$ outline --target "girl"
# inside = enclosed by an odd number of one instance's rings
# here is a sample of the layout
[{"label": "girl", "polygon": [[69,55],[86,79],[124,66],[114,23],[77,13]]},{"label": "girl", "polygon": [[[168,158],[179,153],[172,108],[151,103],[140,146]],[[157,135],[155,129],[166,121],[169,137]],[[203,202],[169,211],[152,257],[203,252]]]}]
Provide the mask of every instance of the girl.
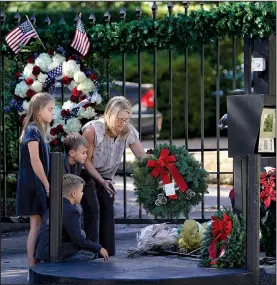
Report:
[{"label": "girl", "polygon": [[35,264],[34,251],[38,231],[42,221],[42,217],[47,208],[47,199],[46,197],[49,193],[49,183],[47,178],[49,170],[49,147],[45,140],[46,131],[54,116],[54,100],[52,96],[47,93],[38,93],[30,99],[29,109],[24,122],[22,133],[20,139],[21,146],[20,151],[20,158],[16,199],[17,197],[17,216],[30,216],[30,229],[27,241],[27,245],[28,265],[31,266]]},{"label": "girl", "polygon": [[86,182],[84,189],[84,194],[81,202],[84,213],[84,228],[88,238],[95,242],[99,242],[108,252],[110,256],[115,255],[114,218],[113,205],[115,192],[112,181],[114,175],[119,165],[126,147],[129,147],[137,158],[146,155],[142,145],[138,138],[138,133],[133,126],[131,126],[129,121],[131,114],[131,106],[128,100],[121,96],[116,96],[109,101],[105,109],[104,115],[104,119],[89,122],[83,128],[83,135],[89,143],[87,155],[87,159],[84,165],[86,169],[82,171],[82,176]]}]

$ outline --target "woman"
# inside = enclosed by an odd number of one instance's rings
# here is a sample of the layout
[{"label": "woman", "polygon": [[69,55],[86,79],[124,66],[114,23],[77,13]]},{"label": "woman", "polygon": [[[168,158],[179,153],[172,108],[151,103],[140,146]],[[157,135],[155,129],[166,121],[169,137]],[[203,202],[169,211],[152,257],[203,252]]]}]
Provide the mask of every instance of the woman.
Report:
[{"label": "woman", "polygon": [[110,256],[115,255],[114,218],[114,212],[113,208],[115,191],[112,180],[121,161],[125,148],[129,147],[136,157],[141,157],[146,155],[142,145],[138,137],[138,133],[130,123],[131,110],[131,106],[128,100],[121,96],[116,96],[109,101],[104,112],[104,119],[89,122],[83,128],[83,135],[89,143],[88,153],[87,159],[84,165],[86,169],[82,172],[82,176],[86,182],[84,189],[84,195],[81,202],[84,213],[84,228],[88,238],[101,244],[108,252]]}]

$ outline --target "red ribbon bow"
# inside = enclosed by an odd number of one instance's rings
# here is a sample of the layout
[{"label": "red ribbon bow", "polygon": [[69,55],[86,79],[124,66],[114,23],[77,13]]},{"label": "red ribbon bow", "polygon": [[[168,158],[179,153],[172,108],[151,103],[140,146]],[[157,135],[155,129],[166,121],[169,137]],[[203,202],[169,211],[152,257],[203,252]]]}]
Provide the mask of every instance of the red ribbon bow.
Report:
[{"label": "red ribbon bow", "polygon": [[[218,240],[221,241],[225,241],[230,234],[232,230],[232,222],[230,218],[227,214],[223,213],[223,220],[220,219],[214,216],[212,216],[212,233],[213,239],[210,245],[208,250],[209,252],[209,257],[212,261],[211,260],[211,264],[215,264],[216,263],[217,255],[217,244]],[[221,246],[221,251],[219,257],[220,257],[224,254],[225,250],[225,246]]]},{"label": "red ribbon bow", "polygon": [[[161,150],[160,155],[158,160],[148,160],[147,167],[152,168],[151,175],[152,176],[156,178],[157,178],[159,175],[161,179],[163,184],[167,184],[171,183],[171,179],[167,171],[165,170],[167,169],[171,175],[173,177],[181,192],[183,192],[188,189],[188,186],[179,172],[174,163],[176,162],[176,157],[173,155],[169,155],[170,151],[168,149],[164,148],[162,149]],[[173,199],[177,199],[177,194],[169,196],[169,198]]]}]

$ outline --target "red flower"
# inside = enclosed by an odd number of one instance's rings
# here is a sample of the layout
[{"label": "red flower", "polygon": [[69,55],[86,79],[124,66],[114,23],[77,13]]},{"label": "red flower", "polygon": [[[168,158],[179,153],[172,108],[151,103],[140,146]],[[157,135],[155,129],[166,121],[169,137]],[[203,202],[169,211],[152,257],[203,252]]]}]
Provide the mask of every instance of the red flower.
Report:
[{"label": "red flower", "polygon": [[35,81],[31,78],[27,78],[25,81],[28,86],[32,85],[34,82]]},{"label": "red flower", "polygon": [[230,200],[233,200],[234,199],[235,191],[234,193],[234,188],[229,192],[229,196]]},{"label": "red flower", "polygon": [[49,49],[48,52],[49,55],[54,55],[54,50],[53,49]]},{"label": "red flower", "polygon": [[34,58],[31,56],[30,55],[27,59],[27,63],[31,63],[30,64],[34,63]]},{"label": "red flower", "polygon": [[40,72],[40,67],[38,66],[34,66],[33,69],[32,73],[36,78],[39,74]]},{"label": "red flower", "polygon": [[14,74],[14,75],[17,80],[20,76],[21,75],[19,71],[16,71]]},{"label": "red flower", "polygon": [[70,60],[74,60],[76,59],[72,56],[71,56],[67,59]]},{"label": "red flower", "polygon": [[260,179],[262,180],[266,178],[267,174],[266,172],[262,172],[260,175]]},{"label": "red flower", "polygon": [[97,80],[97,76],[96,75],[92,73],[89,77],[92,81]]},{"label": "red flower", "polygon": [[77,90],[77,87],[74,87],[72,90],[72,96],[79,98],[79,97],[82,93],[82,91]]},{"label": "red flower", "polygon": [[91,108],[95,107],[95,103],[88,103],[84,105],[83,108],[86,109],[90,107],[93,107]]},{"label": "red flower", "polygon": [[65,85],[69,85],[71,81],[71,79],[69,77],[65,76],[62,78],[62,83]]},{"label": "red flower", "polygon": [[78,97],[76,97],[72,95],[70,98],[71,101],[73,102],[77,102],[78,101]]},{"label": "red flower", "polygon": [[36,94],[34,90],[30,89],[29,89],[26,94],[27,98],[31,99],[35,94]]},{"label": "red flower", "polygon": [[260,197],[262,201],[263,201],[265,206],[268,208],[270,206],[271,202],[272,201],[276,201],[276,191],[271,187],[266,187],[265,190],[264,190],[260,193]]},{"label": "red flower", "polygon": [[59,141],[56,137],[55,139],[51,141],[51,145],[53,146],[57,146],[59,143]]},{"label": "red flower", "polygon": [[51,128],[50,133],[52,136],[55,136],[57,132],[57,129],[55,128]]},{"label": "red flower", "polygon": [[70,110],[66,109],[68,110],[63,109],[61,112],[61,115],[63,118],[68,116],[70,114]]},{"label": "red flower", "polygon": [[64,131],[63,127],[60,123],[58,126],[57,124],[56,130],[61,133],[65,132]]},{"label": "red flower", "polygon": [[86,99],[86,95],[81,95],[83,96],[80,96],[79,100],[82,101]]}]

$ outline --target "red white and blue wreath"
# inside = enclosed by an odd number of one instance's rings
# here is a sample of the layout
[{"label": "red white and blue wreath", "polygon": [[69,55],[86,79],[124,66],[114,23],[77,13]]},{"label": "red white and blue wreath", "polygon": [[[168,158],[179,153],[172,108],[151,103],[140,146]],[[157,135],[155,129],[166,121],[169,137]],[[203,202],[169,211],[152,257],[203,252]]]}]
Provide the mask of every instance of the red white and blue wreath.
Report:
[{"label": "red white and blue wreath", "polygon": [[20,122],[24,119],[29,107],[29,100],[36,94],[43,91],[47,91],[51,92],[57,82],[60,82],[71,91],[71,96],[69,100],[63,103],[62,107],[56,107],[55,116],[53,123],[48,133],[48,137],[50,142],[53,146],[57,146],[64,138],[68,134],[81,131],[82,125],[82,119],[91,120],[98,117],[94,107],[102,103],[102,98],[97,90],[98,85],[97,76],[89,70],[82,70],[80,63],[80,57],[77,55],[66,57],[66,53],[64,49],[59,46],[56,52],[49,51],[48,53],[42,53],[33,57],[28,57],[26,65],[22,73],[16,71],[15,75],[17,82],[14,92],[14,98],[11,102],[11,106],[16,109],[20,117]]}]

